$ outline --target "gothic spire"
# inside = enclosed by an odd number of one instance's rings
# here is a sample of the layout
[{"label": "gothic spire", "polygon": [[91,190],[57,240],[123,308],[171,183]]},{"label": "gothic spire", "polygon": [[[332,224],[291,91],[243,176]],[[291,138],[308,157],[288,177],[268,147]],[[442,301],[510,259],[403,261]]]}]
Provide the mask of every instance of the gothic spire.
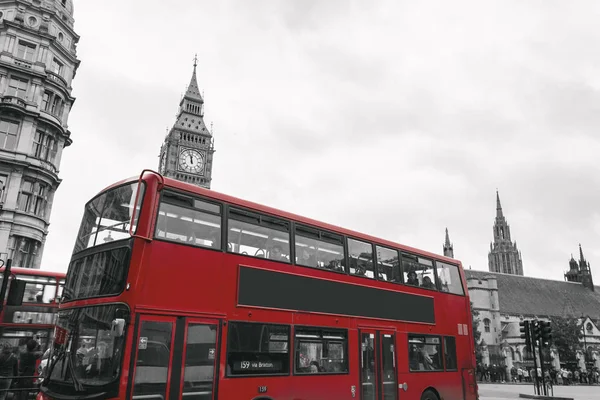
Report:
[{"label": "gothic spire", "polygon": [[445,235],[445,242],[443,248],[443,255],[447,257],[454,258],[453,250],[453,246],[449,238],[448,228],[446,226]]},{"label": "gothic spire", "polygon": [[590,264],[585,259],[582,249],[581,244],[579,244],[580,256],[579,264],[580,280],[582,285],[593,291],[595,290],[592,277]]},{"label": "gothic spire", "polygon": [[581,244],[579,244],[580,258],[580,263],[585,265],[585,260],[582,249]]},{"label": "gothic spire", "polygon": [[197,82],[196,70],[198,58],[197,60],[197,53],[194,58],[193,69],[193,73],[189,84],[186,90],[184,97],[194,101],[202,103],[204,102]]},{"label": "gothic spire", "polygon": [[501,218],[503,217],[503,213],[501,204],[499,196],[498,190],[496,191],[497,197],[497,218]]},{"label": "gothic spire", "polygon": [[489,269],[492,272],[499,272],[508,274],[523,275],[522,257],[521,253],[518,249],[516,241],[512,241],[510,227],[503,213],[502,207],[498,190],[496,190],[496,216],[493,228],[493,235],[494,239],[493,243],[490,247],[490,251],[488,255]]}]

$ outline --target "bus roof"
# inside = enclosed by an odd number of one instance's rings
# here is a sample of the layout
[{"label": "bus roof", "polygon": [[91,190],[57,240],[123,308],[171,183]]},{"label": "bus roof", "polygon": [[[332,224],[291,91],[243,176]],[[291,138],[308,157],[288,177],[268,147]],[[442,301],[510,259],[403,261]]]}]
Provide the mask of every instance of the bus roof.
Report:
[{"label": "bus roof", "polygon": [[[438,260],[452,264],[462,264],[459,260],[398,243],[348,229],[316,220],[267,206],[242,199],[215,191],[211,189],[207,189],[184,182],[162,176],[157,172],[149,170],[144,171],[161,176],[166,186],[219,201],[235,204],[259,212],[270,214],[326,230],[332,231],[341,234],[374,242],[386,246],[393,247],[410,252],[415,252],[425,256],[434,258]],[[98,196],[107,190],[128,183],[137,181],[140,177],[132,177],[120,181],[110,185],[97,194],[94,198]]]},{"label": "bus roof", "polygon": [[[31,275],[48,277],[65,278],[67,274],[62,272],[57,272],[42,270],[29,268],[11,267],[11,273],[15,274],[26,275]],[[4,272],[5,268],[4,266],[0,268],[0,274]]]}]

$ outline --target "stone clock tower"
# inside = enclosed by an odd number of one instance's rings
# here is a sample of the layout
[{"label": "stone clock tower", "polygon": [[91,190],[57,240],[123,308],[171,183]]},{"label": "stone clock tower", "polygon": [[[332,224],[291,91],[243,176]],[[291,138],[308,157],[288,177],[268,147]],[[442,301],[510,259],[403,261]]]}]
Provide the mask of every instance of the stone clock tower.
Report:
[{"label": "stone clock tower", "polygon": [[198,86],[196,74],[197,58],[195,57],[192,77],[185,94],[180,102],[176,122],[167,135],[160,151],[159,171],[162,175],[199,186],[210,190],[214,145],[212,134],[206,126],[203,119],[204,115],[204,102]]}]

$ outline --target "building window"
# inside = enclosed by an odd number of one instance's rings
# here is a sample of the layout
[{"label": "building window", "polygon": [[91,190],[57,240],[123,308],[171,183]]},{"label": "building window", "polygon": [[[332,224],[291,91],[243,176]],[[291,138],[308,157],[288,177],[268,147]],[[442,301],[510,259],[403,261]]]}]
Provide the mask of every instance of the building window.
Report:
[{"label": "building window", "polygon": [[26,238],[18,236],[13,236],[14,239],[12,252],[13,266],[21,268],[33,268],[34,266],[35,259],[37,255],[40,243],[34,239]]},{"label": "building window", "polygon": [[[24,60],[31,62],[35,59],[34,58],[36,47],[34,44],[32,44],[19,40],[19,42],[17,48],[17,57]],[[36,22],[34,18],[34,22],[32,25]]]},{"label": "building window", "polygon": [[51,71],[58,75],[62,75],[63,70],[64,66],[58,59],[54,58],[53,59],[51,67]]},{"label": "building window", "polygon": [[18,207],[19,209],[25,212],[28,212],[32,205],[33,192],[34,188],[34,182],[26,180],[23,180],[20,193],[19,192]]},{"label": "building window", "polygon": [[489,333],[490,331],[490,320],[487,318],[486,318],[483,320],[484,324],[484,329],[486,333]]},{"label": "building window", "polygon": [[7,150],[15,150],[17,143],[17,139],[19,124],[8,120],[4,120],[0,119],[0,148]]},{"label": "building window", "polygon": [[41,130],[37,130],[34,137],[33,149],[33,153],[34,157],[47,161],[52,163],[55,160],[58,148],[58,142],[51,133]]},{"label": "building window", "polygon": [[47,186],[38,183],[35,188],[36,190],[34,194],[35,203],[33,212],[36,215],[43,218],[45,215],[47,207]]},{"label": "building window", "polygon": [[60,114],[61,116],[63,110],[64,104],[63,100],[58,96],[54,94],[53,99],[51,105],[50,113],[51,113],[56,116],[60,117]]},{"label": "building window", "polygon": [[50,99],[53,94],[51,92],[45,91],[42,98],[41,110],[45,111],[49,111]]},{"label": "building window", "polygon": [[46,213],[48,194],[48,188],[45,184],[28,180],[24,180],[19,194],[18,205],[19,210],[29,213],[32,213],[39,217],[44,218]]},{"label": "building window", "polygon": [[14,77],[12,77],[9,84],[6,95],[17,97],[23,99],[25,99],[27,91],[28,84],[28,80],[23,79]]},{"label": "building window", "polygon": [[6,175],[0,175],[0,204],[2,204],[4,203],[5,191],[6,187],[8,184],[8,176]]}]

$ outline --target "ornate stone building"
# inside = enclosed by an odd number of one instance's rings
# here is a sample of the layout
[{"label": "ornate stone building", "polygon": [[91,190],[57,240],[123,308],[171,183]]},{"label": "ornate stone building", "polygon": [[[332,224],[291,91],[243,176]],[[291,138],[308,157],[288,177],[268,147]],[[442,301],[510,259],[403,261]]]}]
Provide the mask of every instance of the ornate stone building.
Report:
[{"label": "ornate stone building", "polygon": [[199,89],[196,74],[197,61],[195,57],[192,77],[185,94],[181,100],[176,122],[167,135],[160,151],[159,172],[165,176],[186,182],[209,189],[212,178],[212,168],[214,148],[214,142],[212,132],[208,130],[204,122],[204,101]]},{"label": "ornate stone building", "polygon": [[[526,319],[548,320],[553,317],[563,317],[578,318],[584,335],[580,343],[581,348],[578,352],[578,361],[583,358],[583,349],[587,352],[592,364],[596,363],[600,368],[600,332],[597,327],[600,322],[600,294],[579,283],[517,276],[513,274],[492,273],[484,271],[466,270],[467,284],[474,310],[479,312],[479,327],[481,338],[482,363],[504,365],[509,368],[513,366],[532,366],[533,363],[526,352],[524,340],[520,338],[519,322]],[[565,361],[575,362],[573,360],[560,360],[556,351],[553,351],[553,362],[565,365]]]},{"label": "ornate stone building", "polygon": [[[585,258],[580,244],[578,261],[571,257],[564,281],[526,277],[516,273],[514,268],[509,273],[493,272],[465,269],[467,285],[473,309],[479,313],[479,331],[482,337],[478,344],[481,363],[489,365],[495,364],[506,366],[509,371],[512,366],[533,367],[532,355],[527,353],[524,340],[520,336],[520,322],[525,319],[549,320],[553,317],[564,317],[577,319],[582,331],[582,338],[576,351],[577,360],[560,360],[557,349],[552,347],[550,353],[552,365],[556,368],[561,366],[572,369],[578,367],[582,370],[588,370],[593,367],[600,369],[600,295],[593,283],[590,264]],[[502,212],[499,198],[497,194],[497,214],[494,229],[498,250],[507,249],[509,254],[517,255],[517,248],[510,241],[510,231]],[[447,228],[443,248],[443,255],[450,257],[454,255]],[[499,251],[493,254],[503,254]]]},{"label": "ornate stone building", "polygon": [[75,100],[71,95],[71,85],[80,62],[77,58],[76,47],[79,37],[74,30],[73,7],[72,0],[0,0],[0,259],[13,258],[13,266],[33,268],[39,268],[49,223],[54,194],[60,184],[59,169],[63,149],[71,144],[71,133],[68,128],[68,117]]},{"label": "ornate stone building", "polygon": [[494,241],[490,245],[490,251],[488,255],[489,267],[489,272],[496,272],[519,275],[523,275],[523,268],[521,254],[517,247],[516,242],[512,242],[511,237],[510,228],[503,214],[498,192],[497,193],[497,205],[495,222],[493,229]]}]

